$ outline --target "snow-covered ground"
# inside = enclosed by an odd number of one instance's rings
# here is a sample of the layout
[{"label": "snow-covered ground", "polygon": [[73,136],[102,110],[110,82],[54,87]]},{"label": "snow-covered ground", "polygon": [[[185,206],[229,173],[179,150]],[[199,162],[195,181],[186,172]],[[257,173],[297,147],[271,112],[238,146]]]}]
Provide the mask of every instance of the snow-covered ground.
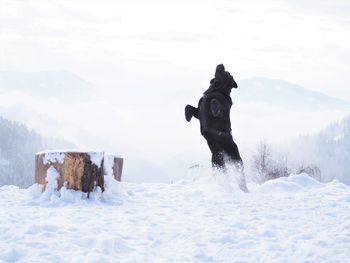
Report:
[{"label": "snow-covered ground", "polygon": [[101,200],[101,193],[94,193],[88,201],[81,193],[62,189],[60,198],[51,188],[46,194],[40,195],[37,185],[25,190],[12,186],[0,187],[0,262],[99,262],[292,262],[350,262],[350,188],[338,181],[322,184],[303,174],[270,181],[260,186],[249,184],[250,193],[246,194],[233,187],[227,187],[231,182],[222,176],[213,177],[205,173],[175,184],[144,184],[108,182],[109,185]]}]

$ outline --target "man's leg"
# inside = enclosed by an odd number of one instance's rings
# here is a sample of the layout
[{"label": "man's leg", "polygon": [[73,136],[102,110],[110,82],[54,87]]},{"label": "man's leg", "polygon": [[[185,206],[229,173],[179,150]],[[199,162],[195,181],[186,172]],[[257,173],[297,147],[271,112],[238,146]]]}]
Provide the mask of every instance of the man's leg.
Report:
[{"label": "man's leg", "polygon": [[238,147],[231,137],[221,144],[224,150],[224,152],[226,156],[229,160],[234,165],[238,172],[239,173],[238,184],[241,190],[245,192],[249,192],[248,191],[245,178],[243,162],[239,152]]},{"label": "man's leg", "polygon": [[231,160],[236,163],[241,163],[243,166],[243,162],[239,152],[239,150],[237,145],[233,140],[231,136],[221,143],[221,145],[225,153],[229,158]]},{"label": "man's leg", "polygon": [[213,168],[223,169],[225,168],[224,155],[223,151],[219,144],[213,140],[207,139],[207,143],[211,151],[212,155],[212,164]]}]

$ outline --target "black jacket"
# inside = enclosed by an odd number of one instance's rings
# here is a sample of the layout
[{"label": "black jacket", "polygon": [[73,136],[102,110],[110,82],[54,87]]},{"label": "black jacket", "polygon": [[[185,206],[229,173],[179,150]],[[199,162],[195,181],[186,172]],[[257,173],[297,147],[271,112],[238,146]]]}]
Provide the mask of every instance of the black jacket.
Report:
[{"label": "black jacket", "polygon": [[214,91],[216,92],[211,92],[203,95],[198,104],[198,118],[200,122],[200,126],[201,134],[204,135],[208,132],[218,132],[229,133],[231,132],[230,111],[232,104],[231,100],[229,100],[220,92]]},{"label": "black jacket", "polygon": [[198,109],[188,104],[185,109],[185,113],[187,121],[191,120],[192,116],[199,119],[201,134],[206,137],[220,136],[225,135],[230,135],[231,131],[230,112],[232,101],[230,94],[232,88],[237,88],[237,85],[233,78],[227,70],[226,72],[224,66],[221,64],[216,67],[215,78],[210,81],[210,86],[204,93],[198,104]]}]

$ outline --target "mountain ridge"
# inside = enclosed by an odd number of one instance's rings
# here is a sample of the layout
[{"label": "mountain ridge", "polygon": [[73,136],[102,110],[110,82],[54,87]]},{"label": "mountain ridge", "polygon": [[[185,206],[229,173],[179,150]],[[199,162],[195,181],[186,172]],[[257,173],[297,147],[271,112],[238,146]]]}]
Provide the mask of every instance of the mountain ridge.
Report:
[{"label": "mountain ridge", "polygon": [[0,71],[0,90],[14,90],[27,93],[40,97],[54,97],[68,99],[76,97],[76,96],[83,97],[92,92],[92,83],[85,80],[76,74],[69,71],[61,70],[55,71],[22,72]]},{"label": "mountain ridge", "polygon": [[306,88],[300,85],[283,80],[273,79],[261,77],[254,77],[237,81],[239,88],[237,92],[235,92],[234,97],[239,101],[246,101],[250,102],[255,101],[263,102],[290,108],[315,109],[323,109],[330,108],[342,110],[350,110],[350,102],[346,101],[346,100],[331,96],[324,93]]}]

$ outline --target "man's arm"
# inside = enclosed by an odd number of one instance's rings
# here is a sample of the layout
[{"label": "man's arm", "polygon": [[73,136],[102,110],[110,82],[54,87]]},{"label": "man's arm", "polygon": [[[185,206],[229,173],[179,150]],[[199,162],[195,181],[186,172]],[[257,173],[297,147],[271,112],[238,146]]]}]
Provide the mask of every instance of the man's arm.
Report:
[{"label": "man's arm", "polygon": [[210,109],[213,116],[217,118],[222,118],[223,116],[223,108],[221,104],[217,99],[213,98],[210,102]]},{"label": "man's arm", "polygon": [[188,122],[190,121],[192,117],[194,117],[198,119],[199,115],[199,111],[198,108],[196,108],[190,105],[186,105],[185,110],[185,117]]}]

